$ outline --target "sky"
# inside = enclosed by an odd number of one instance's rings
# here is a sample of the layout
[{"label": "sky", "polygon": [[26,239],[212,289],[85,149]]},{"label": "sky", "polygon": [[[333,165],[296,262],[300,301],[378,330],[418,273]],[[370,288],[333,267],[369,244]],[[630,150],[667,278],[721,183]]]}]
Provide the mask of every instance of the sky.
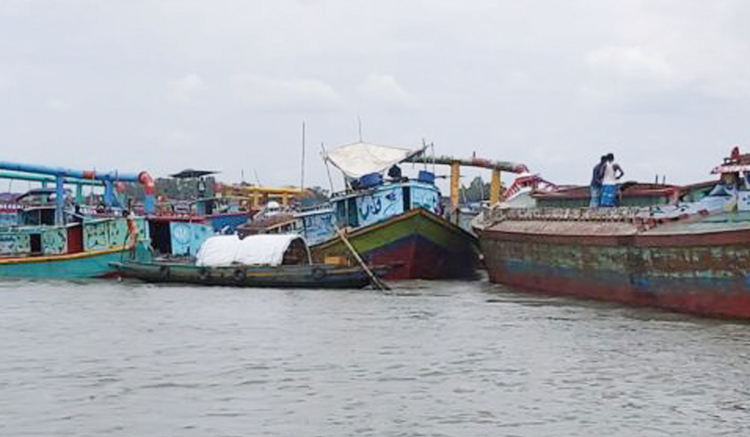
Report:
[{"label": "sky", "polygon": [[[657,174],[676,184],[710,180],[709,172],[736,144],[750,152],[750,3],[737,0],[507,0],[1,0],[0,5],[0,160],[87,169],[149,172],[158,177],[186,168],[219,169],[219,179],[281,185],[301,183],[302,122],[305,126],[305,185],[330,186],[319,150],[358,141],[360,121],[364,141],[413,148],[432,142],[437,154],[480,157],[523,163],[550,181],[563,184],[586,184],[600,155],[613,152],[629,180],[652,181]],[[488,173],[467,170],[468,177]],[[340,181],[338,170],[331,168],[335,181]]]}]

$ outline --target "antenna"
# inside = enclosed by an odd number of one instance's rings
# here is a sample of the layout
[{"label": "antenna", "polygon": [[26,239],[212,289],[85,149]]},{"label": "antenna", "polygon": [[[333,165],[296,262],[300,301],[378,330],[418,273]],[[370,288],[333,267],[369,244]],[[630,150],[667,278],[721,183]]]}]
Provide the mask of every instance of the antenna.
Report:
[{"label": "antenna", "polygon": [[363,140],[362,133],[362,125],[360,116],[357,116],[358,123],[359,141],[360,142],[364,141]]},{"label": "antenna", "polygon": [[[332,196],[334,189],[332,179],[330,172],[330,169],[328,165],[328,158],[324,159],[326,166],[327,173],[331,190],[330,193]],[[321,143],[321,148],[323,152],[324,156],[326,154],[326,150],[324,144],[325,143]]]},{"label": "antenna", "polygon": [[301,169],[301,173],[300,190],[304,190],[305,165],[305,123],[303,120],[302,125],[302,146]]},{"label": "antenna", "polygon": [[436,162],[435,153],[434,144],[432,141],[430,144],[432,159],[433,168],[432,169],[433,174],[436,174]]}]

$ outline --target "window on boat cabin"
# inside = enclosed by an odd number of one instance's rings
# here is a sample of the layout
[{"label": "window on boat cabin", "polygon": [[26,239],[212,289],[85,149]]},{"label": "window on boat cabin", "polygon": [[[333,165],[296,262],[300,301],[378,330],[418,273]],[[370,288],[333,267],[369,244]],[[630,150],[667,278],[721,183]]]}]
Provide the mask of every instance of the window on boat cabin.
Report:
[{"label": "window on boat cabin", "polygon": [[336,202],[336,222],[339,227],[359,227],[356,199],[353,197]]},{"label": "window on boat cabin", "polygon": [[410,210],[411,208],[411,190],[409,186],[405,186],[404,188],[403,186],[403,211],[405,212]]},{"label": "window on boat cabin", "polygon": [[353,227],[359,227],[358,218],[358,210],[356,202],[356,198],[352,197],[347,200],[348,204],[348,226]]},{"label": "window on boat cabin", "polygon": [[720,182],[710,191],[709,196],[716,197],[731,197],[736,190],[733,185],[726,185]]},{"label": "window on boat cabin", "polygon": [[21,221],[20,221],[22,225],[32,226],[36,226],[40,225],[40,216],[37,209],[33,209],[31,210],[26,210],[21,213]]},{"label": "window on boat cabin", "polygon": [[22,224],[30,226],[47,225],[51,226],[55,224],[55,210],[48,208],[34,208],[22,212]]},{"label": "window on boat cabin", "polygon": [[44,209],[40,211],[41,217],[41,221],[43,225],[54,225],[55,223],[55,211],[52,209]]}]

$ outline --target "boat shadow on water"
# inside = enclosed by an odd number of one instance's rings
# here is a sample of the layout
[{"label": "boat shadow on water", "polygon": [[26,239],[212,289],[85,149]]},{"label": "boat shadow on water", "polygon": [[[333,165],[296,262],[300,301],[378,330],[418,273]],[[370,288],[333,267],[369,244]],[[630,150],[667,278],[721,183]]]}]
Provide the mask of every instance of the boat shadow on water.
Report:
[{"label": "boat shadow on water", "polygon": [[570,313],[576,313],[569,320],[577,320],[582,314],[589,318],[611,318],[615,317],[646,322],[686,322],[702,326],[733,325],[750,325],[750,320],[746,320],[734,318],[725,318],[680,312],[651,306],[627,304],[591,298],[571,297],[563,293],[557,294],[535,291],[488,282],[483,283],[481,292],[490,295],[484,301],[489,304],[506,305],[519,305],[529,308],[556,308],[562,310],[563,314]]}]

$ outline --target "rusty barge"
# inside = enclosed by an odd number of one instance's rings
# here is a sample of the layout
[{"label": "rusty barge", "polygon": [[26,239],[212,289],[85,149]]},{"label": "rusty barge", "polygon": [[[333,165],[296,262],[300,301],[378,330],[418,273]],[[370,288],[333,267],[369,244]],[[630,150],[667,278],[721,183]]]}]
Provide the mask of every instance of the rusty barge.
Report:
[{"label": "rusty barge", "polygon": [[496,207],[486,211],[479,223],[480,243],[491,281],[542,293],[612,301],[632,305],[649,306],[706,316],[750,319],[750,155],[742,155],[735,149],[730,157],[713,171],[722,176],[707,196],[697,202],[614,208],[543,208],[511,209]]}]

